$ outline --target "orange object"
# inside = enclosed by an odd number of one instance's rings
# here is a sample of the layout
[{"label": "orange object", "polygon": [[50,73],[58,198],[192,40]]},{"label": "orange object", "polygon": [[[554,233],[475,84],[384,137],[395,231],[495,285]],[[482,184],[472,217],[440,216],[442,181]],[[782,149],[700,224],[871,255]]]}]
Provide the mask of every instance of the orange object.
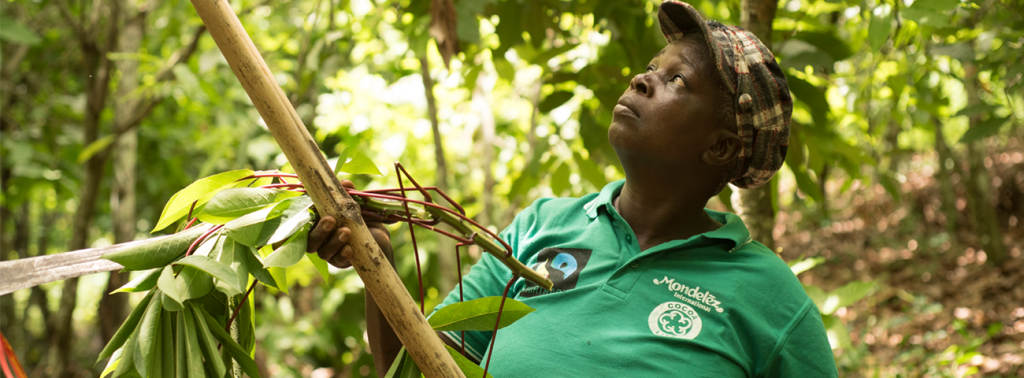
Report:
[{"label": "orange object", "polygon": [[[0,356],[0,365],[6,377],[17,378],[25,378],[27,377],[10,344],[6,338],[0,332],[0,341],[2,341],[2,356]],[[11,370],[13,367],[13,375]]]}]

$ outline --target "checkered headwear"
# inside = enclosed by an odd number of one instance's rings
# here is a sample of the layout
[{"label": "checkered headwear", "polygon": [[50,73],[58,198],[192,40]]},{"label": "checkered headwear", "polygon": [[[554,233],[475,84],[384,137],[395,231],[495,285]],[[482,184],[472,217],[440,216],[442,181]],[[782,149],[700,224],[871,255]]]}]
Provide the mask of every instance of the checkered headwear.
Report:
[{"label": "checkered headwear", "polygon": [[705,21],[697,11],[689,4],[673,0],[668,0],[660,5],[658,16],[662,31],[669,44],[691,33],[699,33],[707,43],[717,65],[717,69],[734,102],[739,136],[743,142],[740,157],[747,169],[731,180],[732,184],[742,188],[754,188],[766,182],[782,167],[787,151],[793,105],[786,78],[771,52],[754,34],[737,27],[724,25],[716,21]]}]

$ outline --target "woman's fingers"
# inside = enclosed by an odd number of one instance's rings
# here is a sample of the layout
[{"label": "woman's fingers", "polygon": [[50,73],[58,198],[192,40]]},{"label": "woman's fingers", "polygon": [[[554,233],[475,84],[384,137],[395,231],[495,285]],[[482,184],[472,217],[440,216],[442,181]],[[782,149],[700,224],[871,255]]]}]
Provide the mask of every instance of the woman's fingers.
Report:
[{"label": "woman's fingers", "polygon": [[314,252],[319,251],[321,247],[330,237],[335,231],[336,220],[330,216],[325,216],[320,219],[316,226],[310,233],[307,239],[307,252]]}]

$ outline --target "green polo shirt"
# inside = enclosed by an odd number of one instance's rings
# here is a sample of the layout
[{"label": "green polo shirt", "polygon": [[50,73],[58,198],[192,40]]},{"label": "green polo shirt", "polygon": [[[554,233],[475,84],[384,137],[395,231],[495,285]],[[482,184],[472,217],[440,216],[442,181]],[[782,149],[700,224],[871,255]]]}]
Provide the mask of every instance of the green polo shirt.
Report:
[{"label": "green polo shirt", "polygon": [[[601,192],[578,198],[541,199],[520,213],[501,235],[512,247],[516,258],[535,269],[549,274],[555,288],[549,292],[520,278],[512,287],[508,295],[537,310],[497,333],[490,370],[496,378],[549,376],[562,377],[834,377],[838,374],[820,314],[786,264],[763,245],[751,240],[747,229],[737,215],[706,210],[723,227],[685,240],[675,240],[641,251],[632,230],[611,205],[625,181],[609,183]],[[512,273],[492,256],[485,255],[462,280],[465,300],[489,296],[500,296]],[[467,354],[483,361],[492,336],[491,332],[466,332]],[[452,291],[438,308],[459,301],[458,289]],[[461,332],[445,332],[458,343]]]}]

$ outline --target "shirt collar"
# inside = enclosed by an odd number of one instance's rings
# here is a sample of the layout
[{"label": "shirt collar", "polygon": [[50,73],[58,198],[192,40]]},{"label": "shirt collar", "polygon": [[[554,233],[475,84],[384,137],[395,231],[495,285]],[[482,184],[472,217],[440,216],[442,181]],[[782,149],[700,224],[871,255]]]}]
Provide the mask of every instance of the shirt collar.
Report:
[{"label": "shirt collar", "polygon": [[[731,242],[730,253],[735,251],[752,242],[749,231],[741,219],[736,214],[705,209],[709,216],[723,225],[715,230],[692,237],[681,243],[688,244],[700,237]],[[604,207],[606,212],[610,213],[613,209],[612,201],[622,190],[625,180],[617,180],[606,185],[595,198],[584,206],[587,215],[592,219],[598,217],[598,209]]]}]

